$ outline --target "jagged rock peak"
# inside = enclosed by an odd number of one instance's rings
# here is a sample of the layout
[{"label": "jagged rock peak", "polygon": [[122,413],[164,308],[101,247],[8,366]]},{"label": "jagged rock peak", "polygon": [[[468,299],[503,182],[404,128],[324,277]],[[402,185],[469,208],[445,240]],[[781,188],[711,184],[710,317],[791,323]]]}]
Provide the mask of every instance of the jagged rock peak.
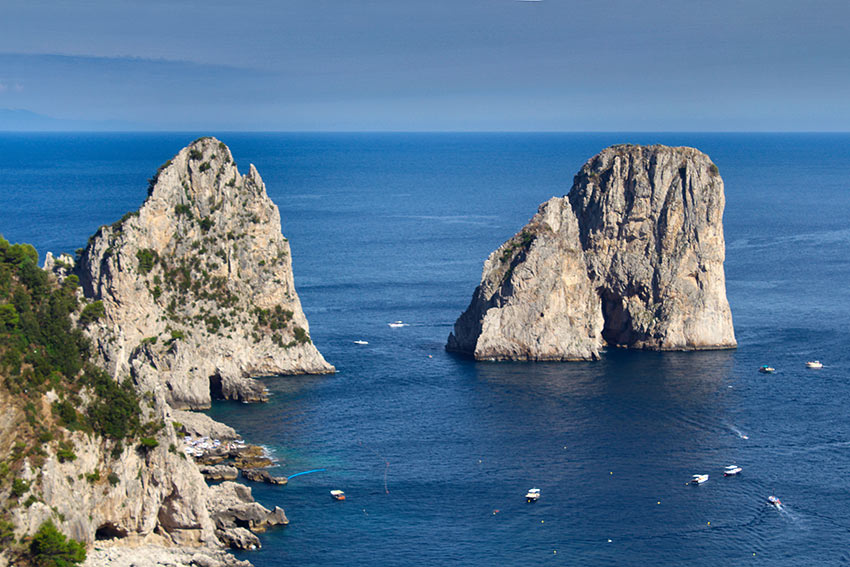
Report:
[{"label": "jagged rock peak", "polygon": [[150,182],[148,197],[138,212],[129,213],[112,225],[101,227],[82,253],[77,270],[86,295],[103,302],[106,318],[91,330],[102,358],[115,375],[130,373],[143,388],[165,388],[169,402],[176,408],[207,408],[212,396],[252,401],[265,399],[264,387],[250,377],[259,375],[334,372],[309,339],[309,327],[294,287],[289,242],[282,235],[278,208],[267,196],[264,183],[252,164],[247,175],[240,174],[226,145],[213,137],[198,139],[161,166]]},{"label": "jagged rock peak", "polygon": [[723,270],[725,251],[722,224],[725,191],[717,168],[706,155],[696,149],[683,147],[620,145],[605,149],[582,166],[567,197],[548,200],[527,226],[490,256],[485,263],[481,281],[466,312],[460,315],[446,349],[470,354],[479,359],[550,360],[595,359],[602,344],[657,350],[686,350],[736,347]]}]

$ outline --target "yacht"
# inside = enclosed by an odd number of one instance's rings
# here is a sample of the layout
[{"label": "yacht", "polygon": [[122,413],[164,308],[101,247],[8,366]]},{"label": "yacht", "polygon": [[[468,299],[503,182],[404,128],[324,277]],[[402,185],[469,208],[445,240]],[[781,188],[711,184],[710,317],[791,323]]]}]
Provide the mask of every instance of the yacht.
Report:
[{"label": "yacht", "polygon": [[338,501],[342,501],[346,500],[346,497],[344,491],[340,490],[331,490],[330,493],[333,499]]},{"label": "yacht", "polygon": [[698,485],[703,483],[707,481],[709,479],[709,475],[707,474],[693,474],[691,481],[690,479],[690,484]]},{"label": "yacht", "polygon": [[819,369],[823,368],[823,364],[820,361],[817,360],[813,361],[806,362],[806,367],[808,368],[815,369]]},{"label": "yacht", "polygon": [[540,496],[540,489],[534,488],[530,488],[525,496],[528,503],[536,502]]},{"label": "yacht", "polygon": [[724,470],[724,476],[733,476],[737,475],[742,472],[742,468],[740,466],[734,465],[728,465]]}]

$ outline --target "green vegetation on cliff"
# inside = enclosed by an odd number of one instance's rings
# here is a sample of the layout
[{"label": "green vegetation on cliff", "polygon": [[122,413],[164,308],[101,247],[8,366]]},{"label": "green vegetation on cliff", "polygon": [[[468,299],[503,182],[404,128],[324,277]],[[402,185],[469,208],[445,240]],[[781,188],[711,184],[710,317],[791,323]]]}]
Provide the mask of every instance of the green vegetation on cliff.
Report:
[{"label": "green vegetation on cliff", "polygon": [[30,244],[10,244],[0,235],[0,403],[2,410],[21,417],[20,423],[8,438],[0,439],[0,539],[17,551],[20,560],[34,565],[61,566],[76,564],[85,557],[84,549],[75,541],[66,539],[51,522],[43,524],[27,548],[8,539],[12,528],[10,510],[19,505],[29,506],[41,500],[40,487],[21,478],[26,463],[37,470],[51,451],[62,463],[76,459],[70,433],[79,430],[100,436],[119,453],[128,439],[150,434],[152,424],[142,424],[142,414],[137,395],[129,380],[119,382],[93,363],[90,344],[82,329],[105,316],[103,304],[99,301],[82,305],[78,297],[79,279],[71,274],[60,284],[54,276],[38,267],[38,254]]}]

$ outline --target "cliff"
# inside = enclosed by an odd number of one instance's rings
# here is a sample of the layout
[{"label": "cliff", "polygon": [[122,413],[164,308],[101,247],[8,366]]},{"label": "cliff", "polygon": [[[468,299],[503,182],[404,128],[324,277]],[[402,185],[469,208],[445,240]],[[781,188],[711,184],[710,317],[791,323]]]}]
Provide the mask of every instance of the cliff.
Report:
[{"label": "cliff", "polygon": [[481,281],[467,310],[461,315],[448,339],[447,350],[471,354],[477,359],[510,360],[589,360],[597,358],[603,344],[651,350],[688,350],[736,347],[730,309],[726,298],[723,265],[725,257],[722,217],[725,202],[722,178],[708,156],[692,148],[679,147],[619,145],[605,149],[581,168],[568,195],[545,202],[526,227],[495,251],[485,262]]},{"label": "cliff", "polygon": [[[249,550],[261,544],[255,533],[288,521],[282,508],[268,510],[253,500],[250,488],[227,482],[210,489],[191,455],[197,454],[197,447],[184,444],[184,435],[235,439],[235,431],[202,415],[185,413],[178,408],[206,408],[214,396],[249,401],[265,399],[265,388],[251,376],[290,373],[323,373],[335,371],[315,348],[293,282],[289,245],[280,232],[280,216],[255,168],[241,176],[226,145],[206,137],[191,144],[163,166],[150,181],[149,195],[141,209],[96,232],[76,262],[68,255],[46,257],[44,270],[37,267],[38,255],[33,247],[0,240],[0,564],[50,563],[28,543],[47,527],[89,546],[89,565],[132,565],[152,554],[165,565],[248,565],[220,552],[224,546]],[[234,443],[243,468],[266,466],[268,461],[255,455],[259,448]],[[253,477],[272,482],[281,481],[254,469]]]},{"label": "cliff", "polygon": [[80,257],[77,273],[87,297],[102,301],[106,317],[90,330],[99,354],[114,377],[129,372],[143,389],[152,391],[162,386],[171,407],[195,409],[208,407],[212,397],[253,401],[265,399],[264,387],[251,376],[306,373],[329,373],[334,371],[311,342],[307,321],[294,287],[289,242],[281,233],[279,210],[268,197],[262,179],[252,164],[247,175],[240,174],[226,145],[213,138],[202,138],[184,149],[162,166],[150,183],[149,196],[137,213],[130,213],[111,226],[103,226],[91,239]]}]

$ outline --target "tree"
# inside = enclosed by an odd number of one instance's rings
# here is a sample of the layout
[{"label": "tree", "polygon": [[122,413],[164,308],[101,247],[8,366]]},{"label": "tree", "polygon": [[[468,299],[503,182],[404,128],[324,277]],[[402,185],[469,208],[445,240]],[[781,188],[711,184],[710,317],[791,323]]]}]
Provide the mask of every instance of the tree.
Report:
[{"label": "tree", "polygon": [[72,539],[68,539],[64,534],[60,532],[52,522],[49,520],[43,523],[32,539],[30,546],[30,553],[33,565],[37,567],[70,567],[80,563],[86,559],[85,547],[80,543]]}]

